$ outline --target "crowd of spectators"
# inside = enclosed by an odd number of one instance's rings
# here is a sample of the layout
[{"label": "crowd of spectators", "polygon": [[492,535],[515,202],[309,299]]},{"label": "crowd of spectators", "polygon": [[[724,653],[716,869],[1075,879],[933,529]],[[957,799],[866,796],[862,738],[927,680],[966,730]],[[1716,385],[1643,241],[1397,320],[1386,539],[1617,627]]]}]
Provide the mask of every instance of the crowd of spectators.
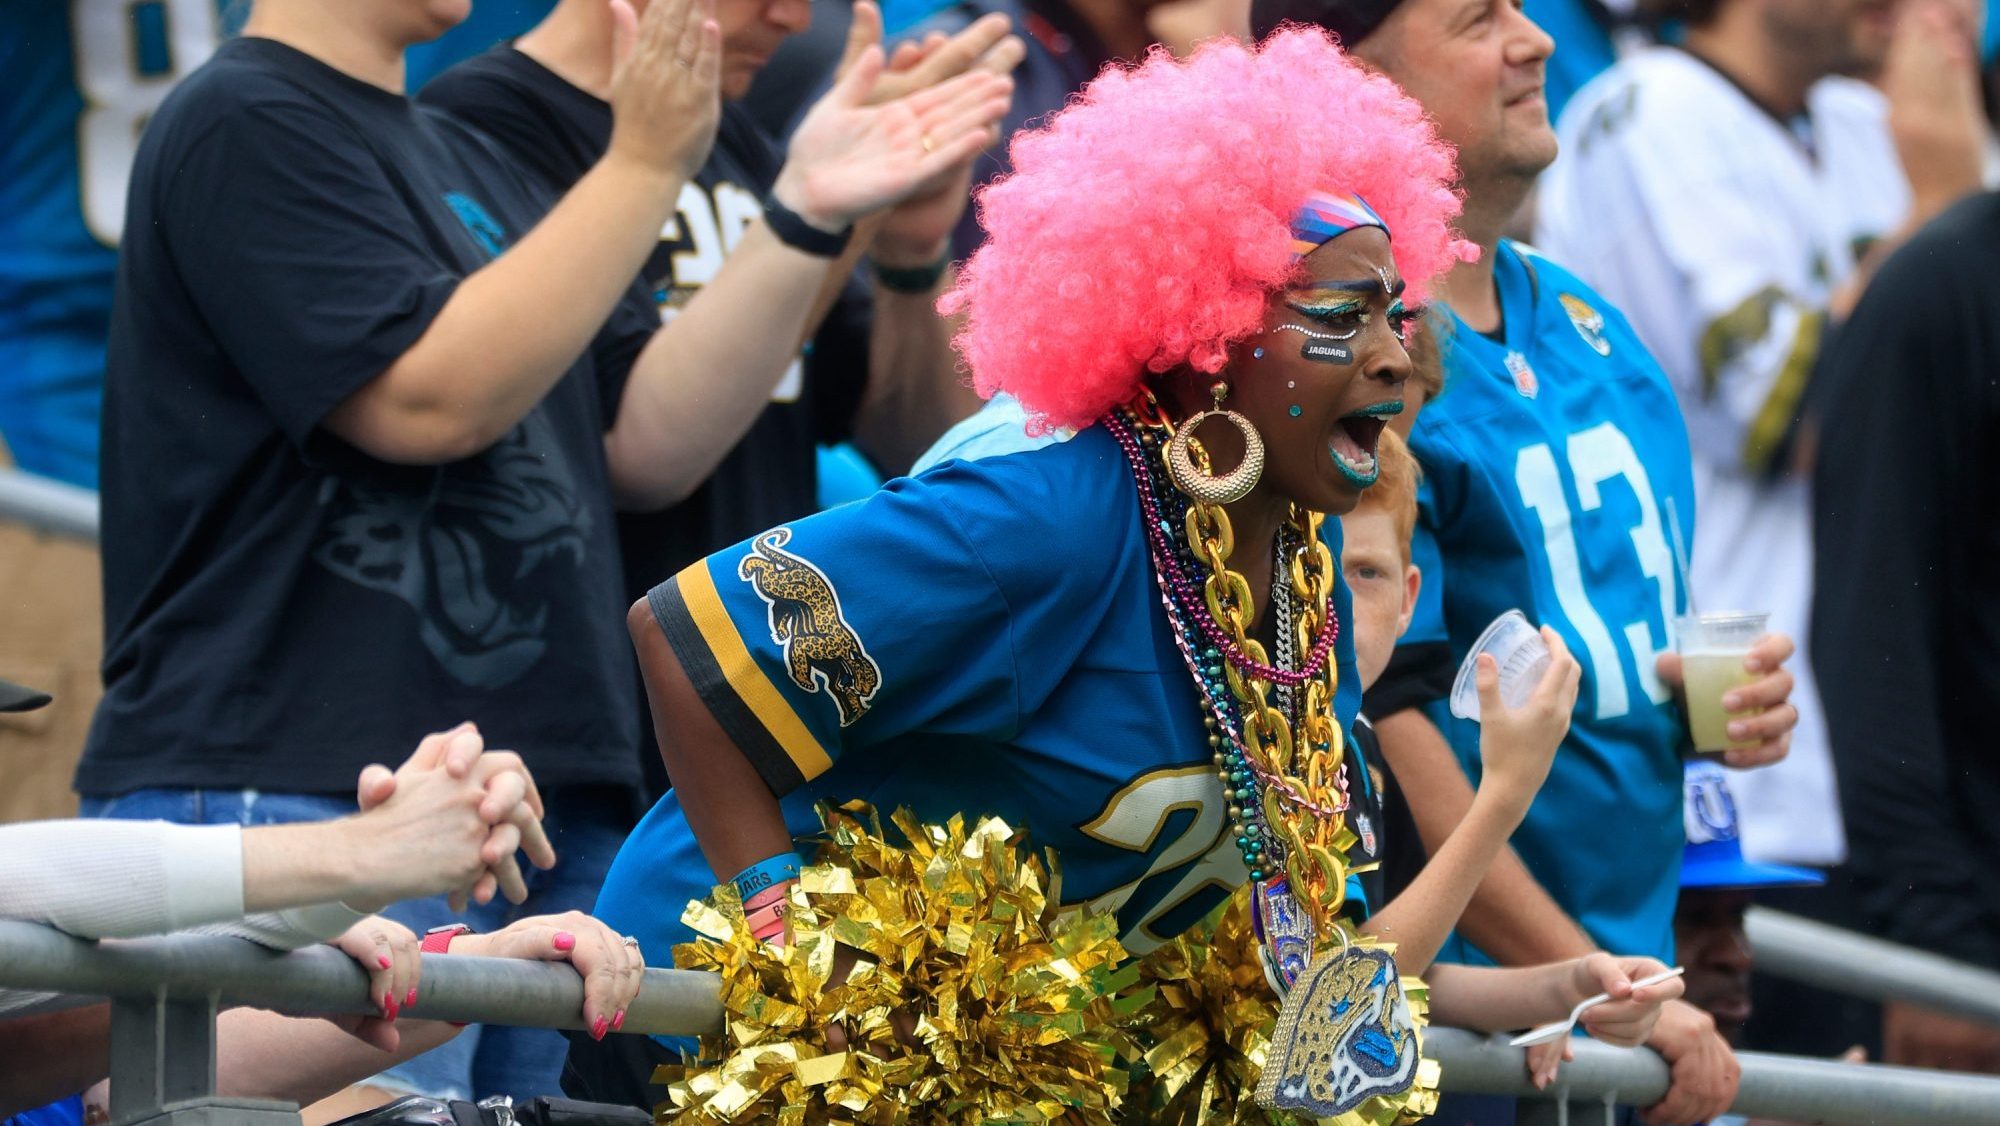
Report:
[{"label": "crowd of spectators", "polygon": [[[380,1017],[318,1022],[238,1010],[221,1021],[220,1088],[322,1104],[321,1122],[397,1096],[556,1095],[567,1046],[557,1032],[396,1019],[420,997],[417,948],[568,961],[586,977],[585,1036],[616,1038],[642,965],[672,962],[590,917],[615,854],[668,780],[625,627],[627,606],[693,561],[907,472],[1051,443],[1004,394],[983,406],[964,380],[940,300],[982,238],[977,192],[1009,172],[1008,138],[1062,108],[1103,66],[1294,22],[1321,26],[1420,103],[1457,154],[1462,236],[1481,251],[1440,283],[1398,428],[1424,473],[1411,517],[1363,508],[1346,533],[1367,692],[1360,723],[1408,802],[1388,814],[1450,866],[1485,824],[1498,857],[1468,875],[1439,962],[1532,966],[1614,951],[1686,963],[1689,990],[1642,1033],[1674,1071],[1649,1124],[1716,1121],[1736,1089],[1736,1045],[2000,1073],[2000,1030],[1897,1003],[1879,1011],[1750,977],[1742,909],[1759,900],[2000,970],[2000,774],[1979,733],[2000,692],[2000,476],[1995,169],[1985,11],[1965,0],[1389,0],[480,0],[375,0],[125,5],[76,0],[7,15],[18,75],[1,144],[0,440],[16,465],[101,492],[101,552],[0,525],[0,677],[1,751],[0,911],[95,940],[202,928],[282,950],[327,940],[368,970]],[[1485,777],[1478,727],[1446,712],[1442,696],[1480,626],[1519,605],[1585,668],[1563,749]],[[74,1098],[106,1078],[107,1011],[0,994],[0,1115]],[[1686,761],[1672,620],[1696,606],[1772,612],[1735,702],[1728,761]],[[1511,1121],[1505,1104],[1448,1100],[1457,1122]],[[430,731],[400,769],[369,764]]]}]

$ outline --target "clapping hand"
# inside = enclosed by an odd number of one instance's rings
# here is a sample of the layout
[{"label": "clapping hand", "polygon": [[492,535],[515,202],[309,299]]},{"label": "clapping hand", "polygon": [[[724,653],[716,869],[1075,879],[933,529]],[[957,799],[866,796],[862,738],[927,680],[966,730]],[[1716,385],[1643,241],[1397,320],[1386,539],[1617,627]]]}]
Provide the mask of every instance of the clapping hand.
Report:
[{"label": "clapping hand", "polygon": [[904,70],[890,71],[879,41],[880,16],[871,3],[857,4],[857,30],[850,36],[849,49],[859,48],[845,64],[833,88],[812,107],[795,132],[774,193],[782,204],[814,225],[830,232],[842,231],[864,215],[898,204],[975,156],[992,142],[994,127],[1011,105],[1012,79],[975,64],[1005,42],[1005,24],[984,20],[942,44],[898,53]]},{"label": "clapping hand", "polygon": [[721,31],[714,12],[715,0],[653,0],[642,17],[637,15],[630,0],[610,0],[614,32],[614,62],[610,97],[614,122],[609,151],[654,170],[691,180],[707,160],[720,119]]}]

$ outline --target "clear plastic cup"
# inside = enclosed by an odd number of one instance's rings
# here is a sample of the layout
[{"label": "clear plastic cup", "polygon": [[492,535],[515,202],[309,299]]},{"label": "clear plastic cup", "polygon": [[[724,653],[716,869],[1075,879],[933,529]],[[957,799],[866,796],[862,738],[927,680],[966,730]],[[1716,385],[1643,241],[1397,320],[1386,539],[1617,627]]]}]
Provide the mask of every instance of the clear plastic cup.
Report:
[{"label": "clear plastic cup", "polygon": [[1768,612],[1716,612],[1686,616],[1676,620],[1677,647],[1682,660],[1686,703],[1692,740],[1698,753],[1713,754],[1753,746],[1755,741],[1731,741],[1726,730],[1731,719],[1756,713],[1750,710],[1733,716],[1724,710],[1721,699],[1730,690],[1755,679],[1742,665],[1754,642],[1767,631]]},{"label": "clear plastic cup", "polygon": [[1453,716],[1478,722],[1480,715],[1480,703],[1476,680],[1476,661],[1481,652],[1492,654],[1498,667],[1500,697],[1508,707],[1519,707],[1528,699],[1551,662],[1551,653],[1539,631],[1519,609],[1512,609],[1497,617],[1476,640],[1457,673],[1449,700],[1449,706]]}]

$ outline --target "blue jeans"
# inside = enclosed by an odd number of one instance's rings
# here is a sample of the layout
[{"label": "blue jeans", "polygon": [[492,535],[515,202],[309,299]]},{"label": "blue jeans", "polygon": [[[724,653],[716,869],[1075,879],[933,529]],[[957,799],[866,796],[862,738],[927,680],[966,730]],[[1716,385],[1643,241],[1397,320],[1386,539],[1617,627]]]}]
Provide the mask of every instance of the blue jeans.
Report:
[{"label": "blue jeans", "polygon": [[[527,870],[528,900],[517,907],[500,898],[457,916],[442,896],[396,904],[382,913],[419,934],[446,923],[463,922],[482,933],[497,930],[522,917],[591,910],[609,865],[633,824],[633,796],[622,788],[607,786],[558,789],[545,793],[545,826],[560,863],[549,871]],[[543,1095],[562,1097],[559,1079],[568,1044],[555,1030],[473,1025],[445,1045],[386,1070],[369,1082],[397,1092],[470,1099],[503,1093],[519,1101]],[[250,826],[323,820],[355,813],[354,801],[336,796],[248,791],[152,789],[107,798],[87,796],[82,801],[83,816],[199,824],[235,823]]]}]

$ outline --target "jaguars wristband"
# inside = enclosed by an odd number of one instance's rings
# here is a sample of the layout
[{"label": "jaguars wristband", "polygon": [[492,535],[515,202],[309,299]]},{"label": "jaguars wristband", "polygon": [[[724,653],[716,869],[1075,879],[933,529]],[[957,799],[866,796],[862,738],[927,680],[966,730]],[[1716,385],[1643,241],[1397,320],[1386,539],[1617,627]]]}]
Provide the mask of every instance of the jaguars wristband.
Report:
[{"label": "jaguars wristband", "polygon": [[748,901],[760,892],[784,882],[798,878],[800,870],[796,853],[784,853],[766,859],[751,866],[732,879],[741,900]]},{"label": "jaguars wristband", "polygon": [[839,257],[846,249],[854,232],[851,225],[838,233],[829,233],[811,224],[783,204],[772,194],[766,198],[764,215],[767,226],[780,241],[793,248],[810,255],[829,258]]},{"label": "jaguars wristband", "polygon": [[938,260],[925,266],[901,268],[884,266],[871,260],[871,268],[878,283],[893,292],[911,295],[927,295],[934,290],[951,264],[950,248]]}]

